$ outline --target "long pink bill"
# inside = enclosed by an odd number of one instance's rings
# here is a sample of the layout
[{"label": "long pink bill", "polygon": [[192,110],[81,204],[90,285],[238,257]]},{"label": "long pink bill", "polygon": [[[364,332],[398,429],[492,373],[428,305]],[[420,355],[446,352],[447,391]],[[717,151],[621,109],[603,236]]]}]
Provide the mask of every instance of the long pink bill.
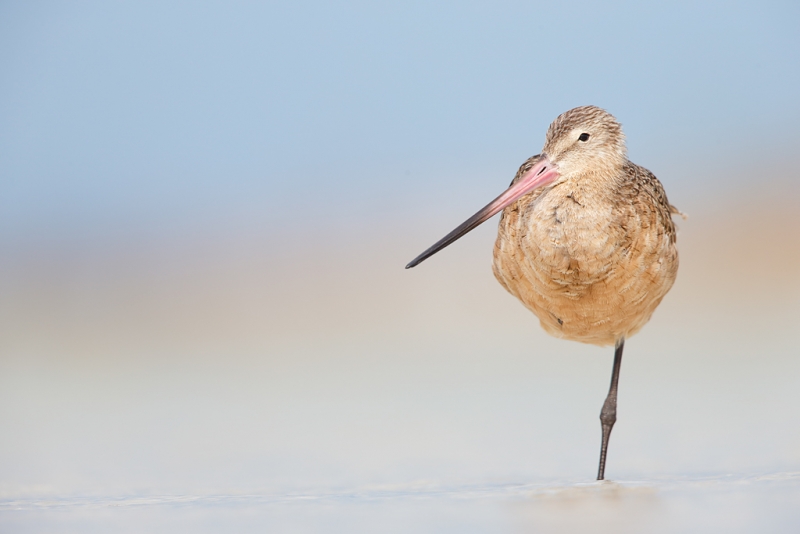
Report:
[{"label": "long pink bill", "polygon": [[459,226],[406,265],[406,269],[414,267],[426,259],[454,242],[490,218],[521,197],[539,187],[552,183],[559,176],[556,166],[550,162],[546,155],[541,160],[515,183],[499,196]]}]

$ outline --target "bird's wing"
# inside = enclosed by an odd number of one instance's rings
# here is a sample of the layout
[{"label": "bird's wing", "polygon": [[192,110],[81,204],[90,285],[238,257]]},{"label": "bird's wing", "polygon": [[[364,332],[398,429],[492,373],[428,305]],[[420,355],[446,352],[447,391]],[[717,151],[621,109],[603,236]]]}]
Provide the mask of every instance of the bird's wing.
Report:
[{"label": "bird's wing", "polygon": [[672,217],[673,213],[682,215],[680,211],[669,203],[666,193],[661,183],[654,174],[647,169],[629,162],[625,170],[629,180],[627,185],[633,189],[631,192],[635,202],[644,204],[645,208],[641,213],[652,212],[673,244],[676,239],[676,229]]},{"label": "bird's wing", "polygon": [[519,181],[521,177],[537,164],[542,158],[542,154],[538,154],[531,157],[522,164],[519,169],[511,183],[509,187],[513,185]]}]

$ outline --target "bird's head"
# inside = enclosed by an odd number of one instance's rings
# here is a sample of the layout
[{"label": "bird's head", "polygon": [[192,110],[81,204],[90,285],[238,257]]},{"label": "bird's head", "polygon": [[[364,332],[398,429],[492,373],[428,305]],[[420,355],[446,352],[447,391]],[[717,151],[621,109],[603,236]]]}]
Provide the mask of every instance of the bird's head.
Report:
[{"label": "bird's head", "polygon": [[558,169],[559,175],[558,182],[585,175],[616,175],[627,159],[624,135],[620,124],[611,114],[595,106],[582,106],[570,110],[562,114],[553,121],[547,132],[543,152]]}]

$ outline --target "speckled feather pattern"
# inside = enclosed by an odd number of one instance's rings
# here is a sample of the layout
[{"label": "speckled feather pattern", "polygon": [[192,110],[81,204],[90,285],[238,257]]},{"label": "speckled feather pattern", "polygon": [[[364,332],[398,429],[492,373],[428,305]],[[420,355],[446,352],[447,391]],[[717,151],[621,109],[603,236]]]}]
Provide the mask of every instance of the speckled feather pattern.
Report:
[{"label": "speckled feather pattern", "polygon": [[[675,281],[678,268],[675,226],[671,217],[678,210],[670,205],[662,185],[650,171],[626,160],[621,130],[613,117],[598,108],[586,107],[573,110],[555,120],[548,133],[545,149],[558,150],[557,142],[588,122],[596,127],[608,128],[614,142],[599,156],[605,164],[576,166],[557,183],[532,191],[504,209],[494,250],[493,271],[499,282],[537,316],[546,331],[557,337],[600,345],[613,345],[617,340],[630,337],[644,326]],[[533,156],[521,166],[515,181],[536,164],[542,156]],[[602,114],[599,121],[591,115]]]}]

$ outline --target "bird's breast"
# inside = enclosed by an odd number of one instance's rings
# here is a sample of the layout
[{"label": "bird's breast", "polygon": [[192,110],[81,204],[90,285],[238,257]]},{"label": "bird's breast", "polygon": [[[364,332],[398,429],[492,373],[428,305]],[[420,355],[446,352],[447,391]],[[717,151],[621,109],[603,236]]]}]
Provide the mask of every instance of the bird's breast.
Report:
[{"label": "bird's breast", "polygon": [[560,185],[544,193],[524,198],[505,210],[501,219],[495,248],[493,270],[499,282],[538,316],[545,330],[556,336],[601,345],[612,344],[621,337],[628,337],[644,325],[674,280],[674,275],[663,270],[664,256],[669,254],[669,244],[655,234],[645,235],[654,222],[640,220],[634,206],[627,206]]}]

